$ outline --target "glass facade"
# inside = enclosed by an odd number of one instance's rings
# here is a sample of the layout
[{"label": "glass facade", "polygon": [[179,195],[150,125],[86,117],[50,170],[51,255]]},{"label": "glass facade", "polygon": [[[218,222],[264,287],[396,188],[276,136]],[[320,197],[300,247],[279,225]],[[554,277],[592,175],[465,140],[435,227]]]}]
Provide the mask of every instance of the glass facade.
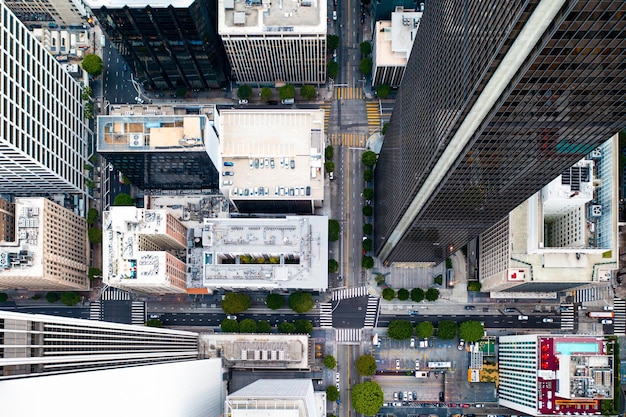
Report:
[{"label": "glass facade", "polygon": [[[382,261],[440,261],[504,217],[515,207],[624,126],[626,119],[624,100],[624,52],[626,45],[626,2],[600,1],[577,1],[550,3],[543,0],[520,2],[485,1],[477,3],[460,0],[433,0],[428,2],[407,68],[376,168],[375,248]],[[547,23],[542,8],[562,4]],[[534,37],[527,49],[516,40],[520,34],[523,40]],[[516,59],[517,67],[511,70],[508,63]],[[480,116],[480,106],[491,100]],[[508,81],[502,82],[501,77],[507,70]]]}]

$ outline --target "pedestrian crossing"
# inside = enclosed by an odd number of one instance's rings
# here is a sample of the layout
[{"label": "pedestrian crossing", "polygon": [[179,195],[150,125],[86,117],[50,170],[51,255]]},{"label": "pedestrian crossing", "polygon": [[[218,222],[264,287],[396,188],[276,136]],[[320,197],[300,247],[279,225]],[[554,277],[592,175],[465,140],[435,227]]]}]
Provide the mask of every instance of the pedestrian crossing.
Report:
[{"label": "pedestrian crossing", "polygon": [[357,147],[364,148],[366,144],[367,140],[367,135],[363,134],[345,133],[333,133],[328,135],[330,140],[331,144],[335,146],[340,146]]},{"label": "pedestrian crossing", "polygon": [[613,298],[613,291],[610,285],[593,285],[591,286],[587,286],[583,288],[577,289],[575,292],[575,303],[581,303],[600,300],[605,300]]},{"label": "pedestrian crossing", "polygon": [[379,302],[379,298],[368,296],[368,302],[366,311],[366,315],[364,323],[364,328],[372,328],[376,327],[376,324],[378,316]]},{"label": "pedestrian crossing", "polygon": [[361,340],[361,329],[346,329],[342,328],[340,329],[336,329],[336,342],[342,344],[360,344]]},{"label": "pedestrian crossing", "polygon": [[614,316],[614,334],[619,335],[624,335],[626,332],[626,301],[622,299],[618,298],[614,298],[614,311],[615,315]]},{"label": "pedestrian crossing", "polygon": [[323,302],[325,303],[320,303],[320,327],[323,328],[332,328],[332,303]]},{"label": "pedestrian crossing", "polygon": [[366,286],[362,286],[360,287],[344,288],[333,291],[332,296],[332,300],[335,301],[339,300],[359,297],[363,296],[368,295],[368,290]]},{"label": "pedestrian crossing", "polygon": [[329,132],[329,125],[331,110],[331,103],[326,102],[326,103],[321,104],[320,103],[319,108],[324,110],[324,132]]},{"label": "pedestrian crossing", "polygon": [[362,88],[358,87],[335,87],[334,92],[334,98],[340,100],[361,100],[365,98]]},{"label": "pedestrian crossing", "polygon": [[574,304],[570,303],[562,303],[560,307],[561,307],[561,330],[570,331],[574,331],[575,317]]},{"label": "pedestrian crossing", "polygon": [[368,123],[368,127],[370,134],[381,130],[381,121],[379,107],[379,103],[376,101],[366,101],[366,110]]}]

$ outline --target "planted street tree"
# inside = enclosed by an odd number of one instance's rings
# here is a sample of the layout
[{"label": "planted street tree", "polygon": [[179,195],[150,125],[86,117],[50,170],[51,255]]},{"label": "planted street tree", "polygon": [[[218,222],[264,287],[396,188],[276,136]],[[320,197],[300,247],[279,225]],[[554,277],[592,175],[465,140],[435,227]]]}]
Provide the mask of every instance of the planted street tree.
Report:
[{"label": "planted street tree", "polygon": [[324,162],[325,171],[328,172],[334,172],[335,168],[335,164],[332,160],[328,160]]},{"label": "planted street tree", "polygon": [[300,93],[302,97],[306,100],[314,100],[317,96],[317,92],[315,87],[311,85],[303,85],[300,90]]},{"label": "planted street tree", "polygon": [[228,319],[224,319],[221,323],[220,327],[221,327],[222,332],[229,333],[238,333],[239,331],[239,324],[236,320]]},{"label": "planted street tree", "polygon": [[77,304],[80,300],[81,296],[74,292],[63,292],[60,299],[62,303],[68,306],[73,306]]},{"label": "planted street tree", "polygon": [[296,320],[295,325],[295,333],[306,334],[311,334],[313,330],[313,326],[311,322],[308,320],[300,319],[302,320]]},{"label": "planted street tree", "polygon": [[433,336],[434,332],[434,327],[432,323],[427,321],[423,322],[421,322],[417,324],[416,329],[416,334],[418,338],[423,339],[429,338]]},{"label": "planted street tree", "polygon": [[372,68],[372,62],[371,58],[365,58],[360,61],[359,68],[361,72],[364,76],[367,76],[371,74]]},{"label": "planted street tree", "polygon": [[376,371],[376,363],[375,358],[371,355],[362,355],[357,359],[356,366],[357,370],[361,376],[367,376],[374,375]]},{"label": "planted street tree", "polygon": [[387,300],[388,301],[392,301],[395,297],[396,296],[395,292],[392,288],[386,287],[388,288],[383,289],[382,294],[383,299]]},{"label": "planted street tree", "polygon": [[93,77],[97,77],[102,73],[104,65],[102,60],[99,55],[93,54],[87,54],[83,59],[81,66],[87,73]]},{"label": "planted street tree", "polygon": [[315,303],[313,299],[312,294],[308,292],[297,291],[297,292],[291,294],[289,298],[289,305],[291,309],[297,313],[301,314],[307,312],[313,308]]},{"label": "planted street tree", "polygon": [[447,320],[443,320],[438,322],[437,329],[437,338],[444,340],[449,340],[453,339],[457,336],[458,328],[457,324],[455,322]]},{"label": "planted street tree", "polygon": [[399,340],[405,340],[410,339],[413,335],[413,326],[411,322],[407,320],[393,320],[389,323],[388,330],[388,337],[392,339]]},{"label": "planted street tree", "polygon": [[238,98],[242,100],[247,100],[251,98],[252,94],[252,88],[248,85],[243,85],[238,88],[237,93]]},{"label": "planted street tree", "polygon": [[132,197],[128,194],[124,193],[121,193],[116,196],[112,205],[115,206],[132,206],[134,205],[134,201]]},{"label": "planted street tree", "polygon": [[273,94],[271,88],[267,87],[263,87],[261,90],[261,100],[266,102],[272,99]]},{"label": "planted street tree", "polygon": [[438,289],[432,287],[428,289],[425,294],[425,299],[428,301],[436,301],[439,297],[440,293]]},{"label": "planted street tree", "polygon": [[278,89],[279,91],[279,96],[281,100],[290,99],[296,98],[295,97],[295,86],[291,84],[286,84]]},{"label": "planted street tree", "polygon": [[409,299],[410,294],[408,290],[403,288],[402,288],[398,290],[397,296],[398,300],[403,301],[405,301]]},{"label": "planted street tree", "polygon": [[257,331],[257,325],[256,321],[252,319],[247,318],[242,320],[239,324],[239,329],[240,333],[256,333]]},{"label": "planted street tree", "polygon": [[481,283],[477,281],[472,281],[468,283],[467,287],[468,291],[475,291],[479,292],[481,289]]},{"label": "planted street tree", "polygon": [[377,95],[380,99],[384,99],[388,97],[390,93],[391,89],[388,85],[381,85],[376,88],[376,91]]},{"label": "planted street tree", "polygon": [[372,50],[372,46],[370,42],[366,41],[365,41],[360,44],[360,49],[363,57],[367,57],[371,54]]},{"label": "planted street tree", "polygon": [[424,293],[423,289],[419,288],[413,288],[410,293],[410,297],[413,302],[422,302],[424,299]]},{"label": "planted street tree", "polygon": [[384,123],[382,128],[381,130],[381,134],[384,135],[386,134],[388,127],[388,123]]},{"label": "planted street tree", "polygon": [[339,36],[330,34],[332,35],[327,35],[327,46],[328,50],[332,52],[338,48],[340,40]]},{"label": "planted street tree", "polygon": [[278,325],[278,332],[280,333],[287,334],[294,333],[295,329],[295,327],[292,323],[284,321]]},{"label": "planted street tree", "polygon": [[0,302],[6,302],[8,299],[8,294],[3,292],[0,292]]},{"label": "planted street tree", "polygon": [[326,392],[327,400],[333,402],[337,401],[339,398],[339,392],[335,385],[331,385],[326,388]]},{"label": "planted street tree", "polygon": [[328,260],[328,269],[329,273],[334,273],[338,272],[339,268],[339,264],[337,260],[331,258],[331,259]]},{"label": "planted street tree", "polygon": [[145,326],[150,327],[152,327],[161,328],[163,325],[162,321],[159,319],[150,319],[145,322]]},{"label": "planted street tree", "polygon": [[369,235],[373,232],[373,228],[372,224],[367,223],[363,225],[363,234],[368,235]]},{"label": "planted street tree", "polygon": [[332,355],[325,355],[323,361],[324,366],[329,369],[334,369],[336,366],[336,360],[334,356]]},{"label": "planted street tree", "polygon": [[374,194],[374,190],[371,188],[365,188],[363,191],[363,197],[367,200],[369,200],[373,198]]},{"label": "planted street tree", "polygon": [[374,166],[376,162],[377,158],[377,157],[376,153],[370,150],[363,152],[361,159],[363,164],[369,167]]},{"label": "planted street tree", "polygon": [[365,181],[367,182],[371,182],[373,179],[373,170],[369,169],[366,169],[364,172],[363,176]]},{"label": "planted street tree", "polygon": [[247,294],[241,293],[229,292],[224,295],[221,306],[224,312],[228,314],[237,314],[246,310],[250,307],[251,303],[251,299]]},{"label": "planted street tree", "polygon": [[92,226],[95,222],[99,216],[99,214],[98,210],[94,208],[90,208],[88,211],[87,216],[87,221],[88,225]]},{"label": "planted street tree", "polygon": [[374,259],[370,256],[364,256],[362,259],[362,268],[367,269],[372,269],[374,266]]},{"label": "planted street tree", "polygon": [[367,205],[363,207],[362,211],[363,215],[367,216],[371,216],[373,213],[373,207],[368,205]]},{"label": "planted street tree", "polygon": [[467,342],[476,342],[482,339],[484,335],[484,328],[483,324],[478,321],[473,320],[469,320],[464,322],[460,324],[459,329],[459,337]]},{"label": "planted street tree", "polygon": [[273,310],[277,310],[283,307],[284,305],[284,298],[283,296],[279,294],[272,293],[267,295],[266,300],[266,306],[271,309]]},{"label": "planted street tree", "polygon": [[269,322],[264,320],[262,320],[257,323],[257,332],[260,333],[270,333],[271,331],[271,326]]},{"label": "planted street tree", "polygon": [[372,239],[367,238],[367,239],[362,240],[362,249],[368,252],[372,249],[372,245],[373,243]]},{"label": "planted street tree", "polygon": [[333,146],[330,145],[325,148],[325,159],[328,160],[332,160],[334,156],[334,150]]},{"label": "planted street tree", "polygon": [[102,242],[102,230],[98,228],[95,228],[91,227],[89,228],[88,229],[88,236],[90,244],[98,244]]},{"label": "planted street tree", "polygon": [[352,405],[356,412],[363,414],[367,416],[375,416],[382,406],[384,401],[384,396],[381,387],[375,382],[365,382],[360,384],[356,384],[352,389],[351,395],[352,399]]},{"label": "planted street tree", "polygon": [[339,240],[341,229],[340,222],[334,219],[329,219],[328,222],[328,238],[330,242]]},{"label": "planted street tree", "polygon": [[59,300],[59,296],[57,293],[53,292],[47,292],[45,296],[45,299],[50,303],[54,303]]},{"label": "planted street tree", "polygon": [[338,74],[338,70],[339,66],[338,62],[333,61],[329,61],[327,64],[327,76],[332,79],[336,78]]}]

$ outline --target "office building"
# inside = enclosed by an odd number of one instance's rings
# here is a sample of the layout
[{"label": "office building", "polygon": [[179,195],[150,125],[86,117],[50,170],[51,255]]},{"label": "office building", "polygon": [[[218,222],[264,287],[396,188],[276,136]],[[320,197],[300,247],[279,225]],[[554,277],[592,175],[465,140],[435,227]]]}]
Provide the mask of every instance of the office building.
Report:
[{"label": "office building", "polygon": [[82,88],[45,49],[34,37],[26,27],[9,9],[3,1],[0,5],[0,30],[3,41],[0,46],[0,193],[24,196],[36,194],[47,195],[56,193],[85,194],[84,167],[87,161],[87,130],[83,116]]},{"label": "office building", "polygon": [[241,84],[278,85],[282,83],[319,85],[325,83],[326,73],[327,0],[283,1],[270,1],[218,0],[219,31],[232,69],[232,80]]},{"label": "office building", "polygon": [[0,287],[39,290],[89,290],[87,225],[85,219],[43,197],[28,198],[21,197],[15,199],[14,240],[0,243]]},{"label": "office building", "polygon": [[483,291],[495,291],[516,292],[515,298],[523,297],[523,293],[552,292],[556,298],[556,292],[587,284],[607,283],[611,281],[611,271],[617,269],[618,241],[617,207],[618,201],[618,159],[617,136],[595,149],[584,159],[567,169],[558,177],[515,209],[510,214],[480,235],[479,244],[479,278]]},{"label": "office building", "polygon": [[37,376],[138,366],[170,362],[198,360],[198,333],[157,328],[35,314],[0,311],[0,346],[2,354],[0,358],[0,381],[28,376]]},{"label": "office building", "polygon": [[175,90],[180,87],[191,89],[222,88],[226,86],[229,71],[225,54],[216,30],[217,10],[214,0],[172,0],[168,2],[158,2],[142,1],[130,3],[122,0],[111,0],[107,1],[89,0],[85,2],[99,21],[107,38],[115,45],[131,70],[145,87],[164,90]]},{"label": "office building", "polygon": [[103,282],[117,288],[155,294],[186,292],[186,279],[185,250],[187,246],[187,228],[164,210],[149,210],[132,207],[115,206],[103,213],[103,263],[102,272]]},{"label": "office building", "polygon": [[82,0],[32,0],[28,1],[20,0],[9,0],[5,2],[7,6],[23,23],[31,28],[38,27],[81,27],[87,23],[87,11],[85,5]]},{"label": "office building", "polygon": [[0,242],[13,242],[15,239],[15,204],[11,202],[4,199],[0,198]]},{"label": "office building", "polygon": [[232,417],[252,417],[262,415],[276,415],[294,417],[324,417],[326,413],[326,397],[325,392],[314,392],[312,381],[308,379],[260,379],[228,395],[225,405],[225,413]]},{"label": "office building", "polygon": [[498,397],[498,404],[531,416],[578,415],[591,415],[601,413],[601,401],[613,399],[613,380],[617,365],[613,359],[613,351],[616,347],[613,341],[599,336],[521,335],[501,336],[499,340],[498,368],[499,372]]},{"label": "office building", "polygon": [[376,167],[375,252],[382,262],[411,261],[440,262],[508,214],[516,206],[625,126],[626,110],[622,97],[626,88],[623,67],[623,54],[626,47],[626,2],[535,0],[522,3],[483,2],[467,7],[450,0],[429,1],[421,22]]}]

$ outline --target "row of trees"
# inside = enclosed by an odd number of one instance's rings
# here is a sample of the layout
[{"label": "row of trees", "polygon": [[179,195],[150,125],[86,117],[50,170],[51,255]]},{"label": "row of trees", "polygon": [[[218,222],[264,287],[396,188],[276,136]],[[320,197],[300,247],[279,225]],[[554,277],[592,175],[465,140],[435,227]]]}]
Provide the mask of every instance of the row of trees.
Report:
[{"label": "row of trees", "polygon": [[[72,306],[78,304],[81,300],[81,296],[74,292],[64,292],[60,294],[56,292],[46,292],[45,299],[50,303],[55,303],[60,300],[64,304],[68,306]],[[8,300],[9,297],[7,293],[0,292],[0,302],[4,302]],[[33,300],[37,300],[41,299],[41,294],[36,294],[31,297]]]},{"label": "row of trees", "polygon": [[[433,287],[429,288],[425,291],[420,288],[414,288],[410,291],[403,288],[399,289],[397,292],[391,288],[388,287],[383,290],[382,295],[385,300],[390,301],[397,297],[401,301],[405,301],[410,298],[413,302],[421,302],[425,300],[432,302],[437,300],[440,295],[440,291],[436,288]],[[381,275],[377,275],[376,280],[379,281],[380,277],[385,278]]]},{"label": "row of trees", "polygon": [[[484,325],[480,322],[472,320],[463,322],[459,325],[453,321],[447,320],[442,320],[437,323],[436,337],[443,340],[451,340],[458,336],[462,339],[468,342],[475,342],[481,339],[484,334]],[[420,322],[414,327],[412,322],[407,320],[395,320],[390,322],[388,329],[388,337],[397,340],[405,340],[415,336],[421,339],[429,338],[435,335],[435,326],[430,322],[426,321]]]},{"label": "row of trees", "polygon": [[333,160],[334,152],[334,148],[330,145],[325,148],[325,172],[328,173],[334,172],[335,166],[335,164]]},{"label": "row of trees", "polygon": [[[229,292],[224,295],[221,306],[224,312],[228,314],[237,314],[247,310],[251,306],[252,302],[250,296],[244,293],[234,292]],[[289,306],[295,313],[304,313],[312,309],[315,304],[312,294],[308,292],[298,291],[290,294],[288,301]],[[266,306],[273,310],[278,310],[284,306],[285,300],[283,296],[275,293],[270,293],[266,298]]]},{"label": "row of trees", "polygon": [[[295,98],[295,86],[291,84],[287,84],[277,89],[281,100],[290,99]],[[303,85],[300,89],[300,96],[306,100],[313,100],[317,98],[317,89],[312,85]],[[237,95],[240,100],[248,100],[252,97],[253,91],[251,86],[247,85],[240,85],[237,90]],[[268,87],[263,87],[260,94],[261,100],[266,102],[272,100],[274,94],[272,89]]]},{"label": "row of trees", "polygon": [[[271,333],[272,329],[271,324],[267,321],[262,320],[256,321],[252,319],[244,319],[239,322],[232,319],[224,319],[220,325],[222,332],[233,333]],[[313,324],[307,320],[297,320],[293,323],[285,321],[277,325],[277,332],[285,334],[311,334],[313,330]]]},{"label": "row of trees", "polygon": [[[366,168],[363,175],[366,183],[370,183],[373,178],[373,172],[372,168],[375,164],[377,159],[377,154],[369,149],[362,154],[361,161]],[[362,248],[365,252],[362,258],[361,266],[365,269],[372,269],[374,266],[374,258],[366,253],[372,250],[373,244],[372,239],[368,237],[362,241]],[[370,201],[374,195],[374,190],[367,185],[362,194],[365,201]],[[368,218],[373,215],[373,208],[370,204],[366,204],[362,209],[363,217]],[[366,236],[372,235],[373,230],[372,224],[367,221],[367,219],[366,220],[363,226],[363,234]]]}]

